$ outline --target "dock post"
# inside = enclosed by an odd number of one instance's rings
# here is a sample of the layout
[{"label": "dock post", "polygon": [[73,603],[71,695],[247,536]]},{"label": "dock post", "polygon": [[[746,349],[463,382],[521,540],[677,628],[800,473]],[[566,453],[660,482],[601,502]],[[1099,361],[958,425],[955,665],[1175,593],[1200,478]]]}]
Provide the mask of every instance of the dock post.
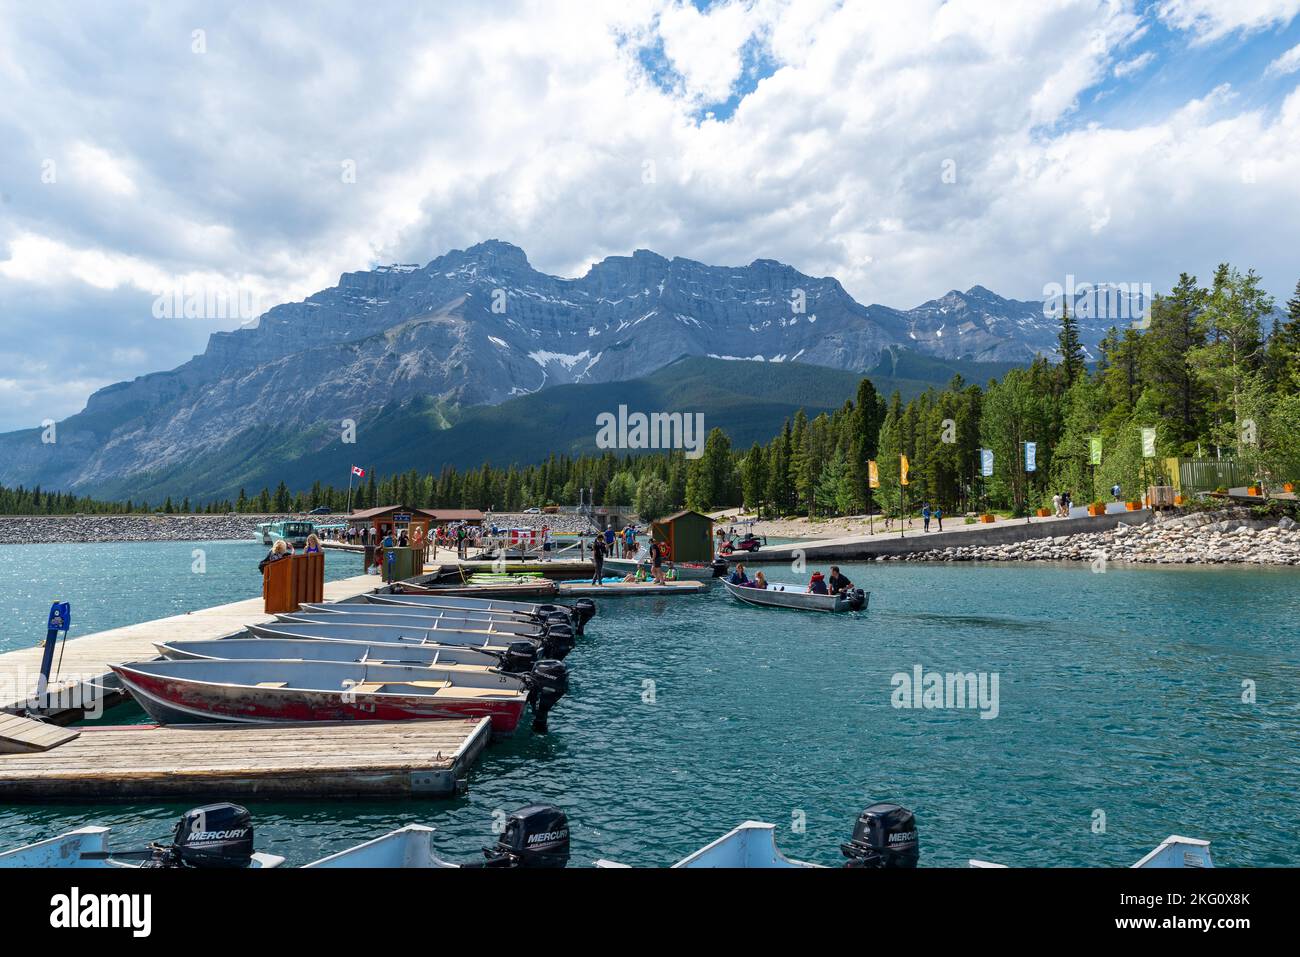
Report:
[{"label": "dock post", "polygon": [[65,638],[70,625],[70,604],[66,602],[54,602],[51,607],[48,618],[47,638],[44,645],[40,672],[36,690],[36,700],[39,705],[45,699],[52,667],[55,647],[58,642],[59,633],[63,631]]}]

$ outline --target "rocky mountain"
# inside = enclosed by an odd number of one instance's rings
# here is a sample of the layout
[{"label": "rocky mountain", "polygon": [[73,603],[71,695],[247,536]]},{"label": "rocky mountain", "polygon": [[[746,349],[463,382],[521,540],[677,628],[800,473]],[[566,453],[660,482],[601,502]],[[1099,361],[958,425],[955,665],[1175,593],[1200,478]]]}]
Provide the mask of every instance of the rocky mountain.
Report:
[{"label": "rocky mountain", "polygon": [[[258,456],[303,456],[338,440],[345,418],[363,435],[380,408],[420,401],[423,414],[439,427],[452,425],[462,409],[493,404],[560,384],[622,382],[646,375],[684,355],[815,365],[861,373],[876,366],[886,351],[902,346],[948,359],[1019,361],[1054,347],[1056,322],[1044,317],[1041,303],[1006,300],[978,286],[905,311],[856,302],[834,278],[813,278],[774,260],[757,260],[746,267],[716,267],[642,250],[601,261],[577,280],[555,277],[533,270],[522,249],[504,242],[489,241],[436,258],[426,266],[396,265],[343,275],[336,286],[269,310],[253,325],[213,335],[204,353],[177,368],[107,387],[91,396],[84,411],[59,424],[55,443],[43,442],[41,429],[0,434],[0,482],[93,491],[127,486],[147,474],[175,474],[197,461],[244,461],[252,469]],[[1101,333],[1085,326],[1084,341],[1093,348]]]}]

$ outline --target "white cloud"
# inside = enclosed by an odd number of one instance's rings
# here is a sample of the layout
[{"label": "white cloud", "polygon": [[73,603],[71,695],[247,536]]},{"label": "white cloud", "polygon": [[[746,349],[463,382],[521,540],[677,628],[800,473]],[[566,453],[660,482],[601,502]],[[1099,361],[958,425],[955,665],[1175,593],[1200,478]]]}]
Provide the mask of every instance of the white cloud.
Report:
[{"label": "white cloud", "polygon": [[1133,58],[1116,64],[1112,71],[1114,76],[1119,79],[1138,73],[1155,60],[1155,54],[1151,51],[1147,51]]},{"label": "white cloud", "polygon": [[1250,33],[1289,23],[1300,11],[1300,0],[1162,0],[1158,8],[1158,16],[1171,27],[1193,33],[1196,43],[1214,42],[1236,32]]},{"label": "white cloud", "polygon": [[[1119,62],[1146,27],[1129,4],[1118,0],[875,3],[868,0],[734,0],[700,11],[678,0],[589,5],[555,2],[420,6],[374,0],[369,27],[342,1],[299,13],[170,4],[145,16],[81,5],[32,7],[0,34],[0,125],[0,281],[0,356],[21,356],[37,333],[50,330],[48,349],[81,382],[172,367],[200,349],[215,324],[151,322],[150,305],[159,283],[236,284],[268,302],[298,299],[374,262],[424,262],[449,249],[496,236],[522,245],[538,268],[573,276],[601,257],[642,247],[725,265],[775,257],[813,274],[836,275],[859,300],[905,306],[978,282],[1006,295],[1029,297],[1069,270],[1097,282],[1135,278],[1161,285],[1225,259],[1256,266],[1277,290],[1294,284],[1288,251],[1300,245],[1300,156],[1294,95],[1277,115],[1242,109],[1225,88],[1131,129],[1076,124],[1078,105],[1100,81],[1145,67],[1144,54]],[[774,68],[728,119],[696,120],[698,109],[735,91],[746,43],[761,43]],[[669,92],[645,72],[640,51],[658,41],[682,85]],[[87,36],[119,68],[106,72],[81,66]],[[40,160],[59,161],[58,184],[39,183]],[[194,24],[207,29],[207,54],[190,52]],[[1162,16],[1192,16],[1186,3],[1164,5]],[[1243,183],[1244,163],[1254,163],[1254,183]],[[5,375],[22,377],[21,363],[8,362]]]},{"label": "white cloud", "polygon": [[1300,71],[1300,44],[1297,44],[1273,60],[1266,69],[1265,74],[1270,75],[1287,75]]}]

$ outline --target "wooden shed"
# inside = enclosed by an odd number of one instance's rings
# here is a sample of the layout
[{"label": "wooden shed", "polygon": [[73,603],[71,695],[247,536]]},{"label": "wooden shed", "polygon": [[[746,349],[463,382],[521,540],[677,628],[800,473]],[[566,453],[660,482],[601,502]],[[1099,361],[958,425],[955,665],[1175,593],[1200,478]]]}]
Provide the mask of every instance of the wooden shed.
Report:
[{"label": "wooden shed", "polygon": [[714,559],[713,520],[704,514],[691,510],[684,510],[651,523],[651,534],[655,540],[667,545],[669,555],[673,561],[707,563]]}]

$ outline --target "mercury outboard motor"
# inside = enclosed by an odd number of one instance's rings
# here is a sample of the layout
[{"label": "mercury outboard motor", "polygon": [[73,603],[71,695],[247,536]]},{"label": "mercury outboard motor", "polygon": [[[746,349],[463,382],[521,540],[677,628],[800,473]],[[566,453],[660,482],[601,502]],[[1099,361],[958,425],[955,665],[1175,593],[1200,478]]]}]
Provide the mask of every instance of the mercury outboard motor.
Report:
[{"label": "mercury outboard motor", "polygon": [[548,805],[532,805],[516,811],[508,817],[503,831],[494,847],[484,849],[483,867],[526,868],[564,868],[570,857],[570,835],[566,816],[559,808]]},{"label": "mercury outboard motor", "polygon": [[191,809],[184,814],[176,826],[171,844],[151,843],[147,848],[133,851],[84,853],[82,859],[101,860],[113,858],[142,860],[141,868],[182,869],[225,869],[246,868],[251,864],[254,851],[254,833],[250,814],[246,808],[232,803],[222,802]]},{"label": "mercury outboard motor", "polygon": [[519,640],[510,642],[505,650],[499,657],[501,670],[507,673],[516,674],[531,671],[537,662],[541,643],[533,640]]},{"label": "mercury outboard motor", "polygon": [[568,625],[555,623],[546,627],[542,639],[542,650],[546,657],[562,661],[576,645],[573,629]]},{"label": "mercury outboard motor", "polygon": [[841,845],[841,850],[847,860],[843,867],[880,869],[891,868],[916,868],[919,856],[919,847],[914,816],[910,810],[894,803],[876,803],[864,810],[855,824],[851,840]]},{"label": "mercury outboard motor", "polygon": [[584,626],[596,613],[596,605],[593,599],[587,598],[579,598],[574,603],[573,610],[578,621],[578,634],[582,634]]},{"label": "mercury outboard motor", "polygon": [[568,690],[568,674],[566,666],[558,660],[543,660],[536,663],[532,671],[519,675],[528,689],[528,702],[532,705],[534,713],[533,731],[544,734],[549,730],[548,721],[549,712]]},{"label": "mercury outboard motor", "polygon": [[851,610],[860,611],[864,609],[866,605],[866,595],[862,588],[852,588],[847,592],[848,603]]},{"label": "mercury outboard motor", "polygon": [[715,578],[724,577],[727,573],[728,567],[728,563],[725,559],[717,558],[711,564],[713,575],[711,576]]}]

